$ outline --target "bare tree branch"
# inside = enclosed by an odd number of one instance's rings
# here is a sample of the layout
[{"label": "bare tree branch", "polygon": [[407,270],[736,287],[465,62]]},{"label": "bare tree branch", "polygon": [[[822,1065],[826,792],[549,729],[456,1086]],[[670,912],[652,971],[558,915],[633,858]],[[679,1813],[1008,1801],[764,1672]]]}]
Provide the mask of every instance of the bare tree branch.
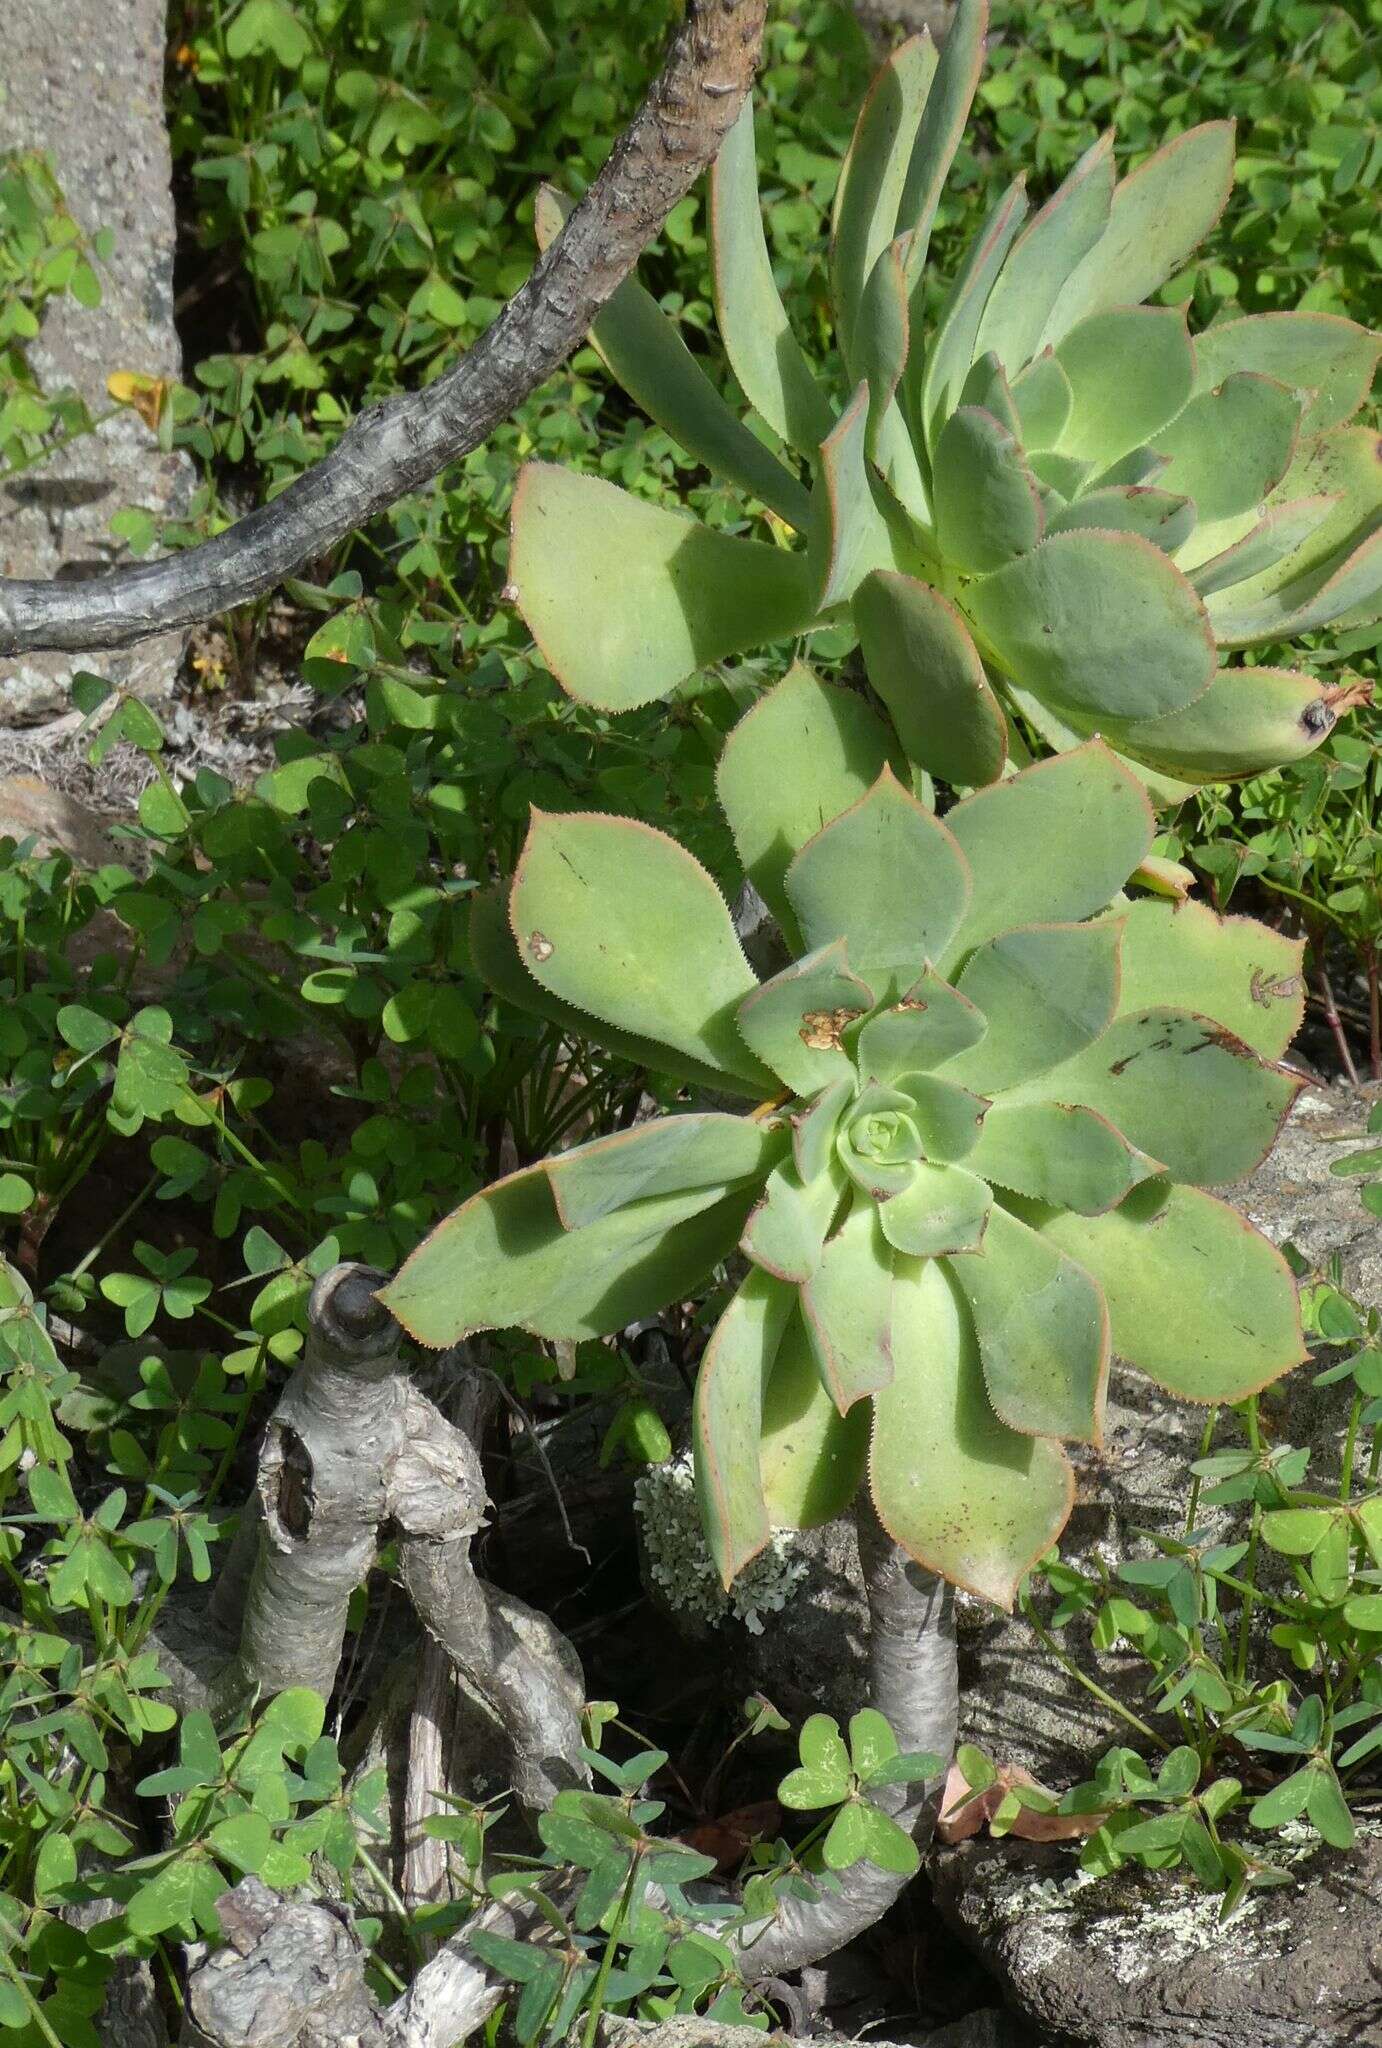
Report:
[{"label": "bare tree branch", "polygon": [[275,499],[197,549],[79,581],[0,580],[0,656],[39,651],[108,650],[219,614],[250,601],[471,450],[563,362],[674,207],[717,152],[751,82],[762,34],[766,0],[691,0],[658,79],[591,187],[525,283],[466,355],[423,391],[399,396],[360,415],[332,451]]}]

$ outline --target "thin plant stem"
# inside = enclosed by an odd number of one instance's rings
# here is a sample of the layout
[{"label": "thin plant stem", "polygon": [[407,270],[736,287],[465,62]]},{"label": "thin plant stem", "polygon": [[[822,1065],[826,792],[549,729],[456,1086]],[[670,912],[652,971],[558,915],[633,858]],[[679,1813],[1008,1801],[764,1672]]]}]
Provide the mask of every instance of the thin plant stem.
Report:
[{"label": "thin plant stem", "polygon": [[583,2048],[594,2048],[598,2038],[599,2024],[616,1945],[627,1919],[640,1866],[640,1853],[634,1852],[617,1917],[606,1944],[593,1989],[584,2035]]},{"label": "thin plant stem", "polygon": [[1317,972],[1324,1005],[1325,1020],[1331,1031],[1342,1063],[1351,1085],[1357,1089],[1360,1085],[1360,1079],[1335,1002],[1333,991],[1323,959],[1323,947],[1317,947],[1320,957]]},{"label": "thin plant stem", "polygon": [[1046,1649],[1066,1673],[1108,1708],[1163,1751],[1170,1751],[1172,1744],[1083,1671],[1059,1644],[1037,1615],[1029,1592],[1024,1590],[1019,1596],[1020,1609],[1024,1617]]}]

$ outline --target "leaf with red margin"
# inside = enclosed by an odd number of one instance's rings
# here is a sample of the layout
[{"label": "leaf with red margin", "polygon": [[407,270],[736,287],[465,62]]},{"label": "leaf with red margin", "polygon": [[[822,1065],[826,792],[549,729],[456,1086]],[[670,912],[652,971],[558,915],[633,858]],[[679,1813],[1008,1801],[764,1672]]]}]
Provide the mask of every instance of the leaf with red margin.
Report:
[{"label": "leaf with red margin", "polygon": [[1074,1501],[1074,1475],[1056,1443],[1010,1430],[995,1416],[988,1398],[970,1316],[950,1262],[898,1261],[894,1326],[894,1378],[874,1397],[869,1483],[878,1518],[891,1537],[918,1563],[981,1597],[1010,1608],[1021,1576],[1057,1541]]},{"label": "leaf with red margin", "polygon": [[1112,1214],[1094,1217],[1055,1215],[1040,1224],[1042,1235],[1081,1261],[1097,1277],[1108,1303],[1115,1349],[1132,1366],[1181,1398],[1212,1403],[1238,1401],[1270,1384],[1306,1357],[1294,1279],[1277,1249],[1228,1204],[1196,1188],[1175,1187],[1155,1214],[1144,1215],[1138,1191]]}]

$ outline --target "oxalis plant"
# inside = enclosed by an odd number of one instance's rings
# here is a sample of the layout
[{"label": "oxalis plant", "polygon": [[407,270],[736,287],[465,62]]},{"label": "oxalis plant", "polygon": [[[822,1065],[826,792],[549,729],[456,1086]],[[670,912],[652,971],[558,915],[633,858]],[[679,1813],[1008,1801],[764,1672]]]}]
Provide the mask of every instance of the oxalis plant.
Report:
[{"label": "oxalis plant", "polygon": [[[405,1330],[432,1347],[504,1326],[567,1341],[605,1337],[689,1294],[727,1262],[738,1281],[701,1359],[693,1414],[696,1477],[709,1543],[726,1585],[780,1528],[811,1528],[858,1506],[872,1625],[871,1692],[905,1752],[944,1759],[954,1743],[957,1688],[950,1586],[1009,1605],[1021,1576],[1056,1541],[1072,1505],[1073,1480],[1062,1442],[1098,1442],[1111,1349],[1172,1393],[1207,1403],[1242,1399],[1304,1356],[1295,1287],[1280,1254],[1208,1187],[1247,1173],[1264,1157],[1300,1084],[1276,1064],[1301,1016],[1300,946],[1256,923],[1127,893],[1151,852],[1155,814],[1142,784],[1095,740],[974,793],[939,818],[897,779],[888,727],[859,697],[796,667],[745,716],[726,742],[717,787],[745,871],[776,918],[791,958],[760,983],[714,880],[672,839],[632,819],[535,813],[511,890],[478,899],[470,933],[476,968],[502,996],[739,1108],[692,1106],[556,1154],[479,1192],[431,1233],[379,1296]],[[881,1912],[907,1875],[864,1860],[743,1938],[754,1975],[825,1954]],[[939,1796],[935,1778],[893,1788],[889,1815],[906,1834],[920,1833]]]},{"label": "oxalis plant", "polygon": [[[626,281],[590,330],[612,376],[688,453],[766,512],[771,541],[718,531],[560,466],[529,465],[515,499],[509,587],[553,672],[574,697],[615,711],[646,703],[720,658],[829,625],[853,636],[910,761],[962,787],[991,782],[1027,733],[1060,750],[1096,734],[1135,763],[1159,796],[1286,762],[1312,750],[1366,688],[1271,666],[1220,665],[1220,652],[1277,644],[1330,622],[1363,625],[1382,611],[1381,493],[1375,433],[1348,422],[1368,394],[1379,345],[1360,325],[1318,311],[1231,317],[1192,338],[1184,305],[1151,303],[1217,221],[1233,182],[1233,122],[1209,122],[1181,134],[1119,181],[1110,134],[1091,147],[1048,203],[1033,212],[1020,175],[998,201],[924,334],[929,233],[981,69],[987,5],[962,0],[939,60],[927,36],[904,42],[876,76],[840,172],[828,262],[838,379],[828,391],[799,346],[778,293],[761,221],[751,107],[746,106],[712,168],[710,251],[715,308],[726,360],[755,417],[740,418],[639,283]],[[566,203],[548,191],[537,216],[544,240],[556,233]]]}]

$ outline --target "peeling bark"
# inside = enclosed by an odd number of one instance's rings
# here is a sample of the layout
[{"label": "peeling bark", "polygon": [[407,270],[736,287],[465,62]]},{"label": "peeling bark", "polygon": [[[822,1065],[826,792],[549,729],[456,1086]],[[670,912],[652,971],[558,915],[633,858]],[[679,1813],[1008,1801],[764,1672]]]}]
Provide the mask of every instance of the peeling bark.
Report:
[{"label": "peeling bark", "polygon": [[223,613],[256,598],[475,447],[565,360],[663,222],[718,151],[751,82],[761,41],[766,0],[689,0],[685,21],[674,37],[664,67],[604,166],[526,282],[466,355],[423,391],[402,395],[359,415],[333,450],[274,499],[214,538],[190,550],[81,581],[0,580],[0,656],[40,650],[107,650]]},{"label": "peeling bark", "polygon": [[428,1635],[493,1710],[511,1740],[514,1789],[532,1810],[586,1776],[580,1757],[583,1695],[579,1663],[554,1625],[516,1599],[485,1584],[475,1572],[470,1549],[488,1508],[478,1453],[471,1441],[414,1385],[399,1359],[400,1331],[374,1296],[385,1276],[369,1268],[344,1264],[323,1275],[312,1292],[306,1355],[271,1419],[260,1463],[258,1553],[246,1596],[239,1654],[217,1693],[222,1703],[304,1685],[328,1697],[336,1681],[351,1596],[373,1567],[382,1530],[396,1540],[404,1583]]}]

